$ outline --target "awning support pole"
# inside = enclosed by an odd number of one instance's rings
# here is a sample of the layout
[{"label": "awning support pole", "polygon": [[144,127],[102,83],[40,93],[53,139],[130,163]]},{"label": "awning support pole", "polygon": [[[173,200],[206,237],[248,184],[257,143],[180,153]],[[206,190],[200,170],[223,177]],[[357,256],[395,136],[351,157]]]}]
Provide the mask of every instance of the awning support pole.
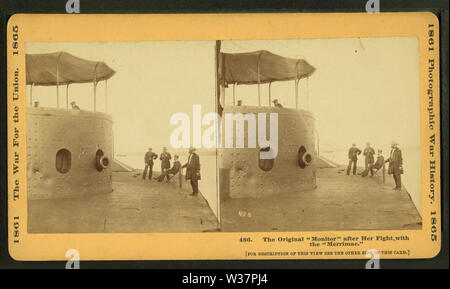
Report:
[{"label": "awning support pole", "polygon": [[60,107],[59,102],[59,63],[61,55],[61,52],[58,56],[56,67],[56,78],[57,86],[56,84],[57,94],[57,108],[59,108]]},{"label": "awning support pole", "polygon": [[310,104],[309,89],[309,77],[307,77],[306,80],[306,96],[307,110],[311,109],[310,108]]},{"label": "awning support pole", "polygon": [[96,72],[98,63],[96,63],[94,70],[94,81],[93,85],[94,95],[94,112],[96,112],[96,89],[97,83]]},{"label": "awning support pole", "polygon": [[57,66],[57,78],[56,93],[57,91],[56,96],[57,104],[57,108],[59,108],[59,73],[58,64]]},{"label": "awning support pole", "polygon": [[107,78],[105,81],[105,111],[107,114],[108,110],[108,100],[107,96],[108,98],[107,91]]},{"label": "awning support pole", "polygon": [[223,106],[224,108],[226,104],[225,103],[225,96],[226,98],[225,92],[225,88],[222,84],[221,89],[221,94]]},{"label": "awning support pole", "polygon": [[299,103],[298,96],[298,85],[299,81],[298,76],[298,61],[296,64],[296,71],[295,88],[295,96],[296,100],[295,101],[296,105],[296,109],[298,109],[298,101]]},{"label": "awning support pole", "polygon": [[58,85],[56,86],[57,92],[57,108],[61,107],[59,105],[59,86]]},{"label": "awning support pole", "polygon": [[34,106],[33,105],[33,98],[32,94],[33,90],[33,83],[31,83],[30,88],[30,107]]},{"label": "awning support pole", "polygon": [[320,144],[319,133],[320,132],[316,131],[317,141],[317,153],[319,157],[320,155]]},{"label": "awning support pole", "polygon": [[96,112],[96,82],[93,83],[94,98],[94,112]]},{"label": "awning support pole", "polygon": [[233,105],[235,105],[235,84],[233,84]]},{"label": "awning support pole", "polygon": [[261,106],[260,89],[260,62],[261,52],[258,57],[257,69],[258,85],[258,105]]},{"label": "awning support pole", "polygon": [[269,82],[269,107],[271,107],[272,100],[271,97],[271,82]]},{"label": "awning support pole", "polygon": [[68,96],[68,92],[69,84],[67,84],[66,89],[66,109],[70,108],[68,107],[69,103],[68,98],[69,100]]}]

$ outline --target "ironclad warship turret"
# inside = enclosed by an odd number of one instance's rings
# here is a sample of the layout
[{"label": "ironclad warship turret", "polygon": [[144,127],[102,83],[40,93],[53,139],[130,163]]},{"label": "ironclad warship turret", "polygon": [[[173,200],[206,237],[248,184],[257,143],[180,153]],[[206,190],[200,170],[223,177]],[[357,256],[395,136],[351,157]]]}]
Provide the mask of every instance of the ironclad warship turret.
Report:
[{"label": "ironclad warship turret", "polygon": [[[220,148],[218,153],[220,193],[222,201],[231,198],[260,197],[286,192],[299,192],[315,188],[316,181],[316,167],[315,118],[311,111],[299,108],[299,95],[298,88],[300,79],[310,77],[316,69],[305,60],[282,57],[265,50],[242,53],[221,53],[219,41],[216,49],[218,87],[222,88],[218,92],[218,111],[223,116],[228,114],[257,115],[262,113],[266,115],[266,136],[269,136],[269,123],[271,114],[276,114],[278,121],[278,144],[276,156],[269,159],[261,159],[261,152],[272,149],[267,147]],[[286,108],[276,103],[272,106],[271,84],[278,81],[294,81],[295,85],[296,108]],[[258,106],[244,105],[240,102],[236,105],[234,85],[258,85]],[[269,84],[269,98],[266,105],[262,105],[260,89],[262,84]],[[233,84],[233,105],[225,105],[225,88]],[[249,136],[249,123],[244,130],[244,142],[248,144]],[[257,131],[259,132],[259,122],[256,120]],[[222,127],[225,127],[224,117],[222,118]],[[238,136],[234,127],[234,133]]]},{"label": "ironclad warship turret", "polygon": [[[28,200],[39,199],[63,198],[96,193],[112,192],[112,175],[110,164],[113,159],[113,141],[112,118],[109,114],[97,111],[96,88],[100,81],[106,81],[116,73],[105,63],[82,59],[65,52],[42,54],[26,54],[26,69],[27,73],[26,82],[30,86],[29,105],[27,109],[27,174]],[[74,102],[69,108],[69,85],[82,83],[93,83],[94,111],[81,110]],[[33,86],[56,86],[56,107],[40,107],[37,102],[33,102]],[[65,105],[60,105],[59,86],[65,86],[66,94]]]}]

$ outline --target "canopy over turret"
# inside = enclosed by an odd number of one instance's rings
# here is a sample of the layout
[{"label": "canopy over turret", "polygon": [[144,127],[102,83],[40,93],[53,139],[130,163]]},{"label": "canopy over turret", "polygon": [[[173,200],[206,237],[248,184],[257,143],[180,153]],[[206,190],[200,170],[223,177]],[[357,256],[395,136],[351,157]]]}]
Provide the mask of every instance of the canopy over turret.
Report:
[{"label": "canopy over turret", "polygon": [[[261,97],[260,88],[261,84],[268,83],[269,93],[269,106],[272,106],[271,89],[272,82],[294,80],[295,84],[295,107],[298,108],[299,98],[298,87],[301,79],[305,78],[308,79],[313,74],[316,69],[305,60],[285,57],[263,50],[241,53],[220,53],[221,41],[216,41],[217,86],[221,89],[217,91],[218,105],[218,111],[221,115],[225,101],[225,88],[232,84],[233,86],[233,103],[235,106],[235,86],[243,84],[258,84],[258,105],[261,106]],[[306,106],[309,107],[309,95],[306,96]],[[242,106],[242,101],[237,103]]]},{"label": "canopy over turret", "polygon": [[28,84],[45,86],[60,85],[65,85],[75,83],[96,83],[102,80],[107,80],[115,74],[115,71],[103,62],[99,62],[82,59],[65,52],[54,52],[56,53],[36,54],[26,54],[26,83]]},{"label": "canopy over turret", "polygon": [[286,58],[261,49],[260,51],[241,53],[220,53],[218,75],[222,85],[226,86],[229,84],[259,84],[277,81],[298,80],[310,76],[316,69],[306,61],[302,59]]},{"label": "canopy over turret", "polygon": [[[107,112],[107,80],[115,74],[115,71],[103,62],[86,60],[72,55],[66,52],[53,52],[55,53],[37,54],[26,54],[26,84],[30,86],[30,106],[33,106],[33,86],[56,86],[56,106],[60,108],[59,86],[66,85],[66,109],[69,109],[69,97],[68,95],[69,85],[75,83],[93,83],[94,105],[94,111],[96,111],[96,92],[97,84],[101,81],[105,80],[105,109]],[[35,107],[39,106],[39,102],[35,102]],[[72,107],[77,107],[74,102]]]}]

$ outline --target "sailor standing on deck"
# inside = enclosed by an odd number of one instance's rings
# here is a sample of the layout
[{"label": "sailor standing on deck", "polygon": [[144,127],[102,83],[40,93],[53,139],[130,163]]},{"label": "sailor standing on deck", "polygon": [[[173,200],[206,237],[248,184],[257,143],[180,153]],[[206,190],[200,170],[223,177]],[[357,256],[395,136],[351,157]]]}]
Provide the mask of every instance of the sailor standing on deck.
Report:
[{"label": "sailor standing on deck", "polygon": [[160,155],[161,165],[161,176],[166,170],[170,169],[170,165],[171,155],[168,151],[167,153],[167,148],[165,147],[163,147],[163,151]]},{"label": "sailor standing on deck", "polygon": [[355,143],[353,143],[351,148],[350,148],[348,153],[349,163],[347,169],[347,175],[350,175],[350,171],[353,163],[353,175],[357,174],[356,173],[356,171],[358,155],[361,154],[361,150],[357,148]]},{"label": "sailor standing on deck", "polygon": [[279,103],[278,99],[275,99],[272,101],[274,105],[274,107],[281,108],[282,108],[284,107],[280,104],[282,103]]},{"label": "sailor standing on deck", "polygon": [[198,192],[198,182],[201,178],[200,173],[200,160],[195,148],[191,147],[189,150],[189,155],[187,163],[183,166],[183,168],[187,168],[186,173],[186,180],[188,180],[189,178],[192,188],[193,192],[192,192],[191,196],[197,196]]},{"label": "sailor standing on deck", "polygon": [[149,178],[151,181],[152,177],[154,160],[155,159],[158,157],[157,154],[156,154],[152,152],[152,148],[149,148],[145,155],[144,159],[145,167],[142,178],[144,179],[146,178],[147,170],[149,170]]},{"label": "sailor standing on deck", "polygon": [[371,147],[369,142],[368,141],[366,147],[364,150],[363,154],[365,157],[365,170],[367,170],[374,162],[374,158],[375,150]]},{"label": "sailor standing on deck", "polygon": [[79,110],[80,110],[80,107],[75,103],[77,102],[73,101],[69,104],[71,104],[72,109]]},{"label": "sailor standing on deck", "polygon": [[396,142],[392,142],[391,145],[391,150],[390,157],[385,162],[389,162],[388,173],[388,174],[392,174],[396,185],[393,189],[396,190],[401,190],[402,187],[401,182],[401,174],[403,174],[403,168],[402,153],[400,149],[399,150],[398,145]]}]

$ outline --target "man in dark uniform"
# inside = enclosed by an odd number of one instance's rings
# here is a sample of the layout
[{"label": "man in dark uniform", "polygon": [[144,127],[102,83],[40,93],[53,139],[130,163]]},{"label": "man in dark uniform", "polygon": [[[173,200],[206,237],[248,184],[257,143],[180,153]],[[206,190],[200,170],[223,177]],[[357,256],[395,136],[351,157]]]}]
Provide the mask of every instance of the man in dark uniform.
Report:
[{"label": "man in dark uniform", "polygon": [[348,155],[349,163],[347,169],[347,175],[350,175],[350,171],[353,163],[353,175],[357,174],[356,173],[357,162],[358,156],[361,152],[361,150],[357,148],[355,143],[353,143],[351,148],[349,150]]},{"label": "man in dark uniform", "polygon": [[275,99],[272,101],[274,105],[274,107],[281,108],[282,108],[284,107],[280,104],[282,103],[279,103],[278,99]]},{"label": "man in dark uniform", "polygon": [[192,192],[191,196],[197,196],[198,192],[198,182],[201,178],[200,173],[200,160],[195,148],[191,147],[189,150],[189,155],[187,163],[183,166],[183,168],[187,168],[186,173],[186,180],[188,180],[189,178],[192,188],[193,192]]},{"label": "man in dark uniform", "polygon": [[77,102],[73,101],[69,104],[71,104],[72,109],[80,110],[80,107],[75,103]]},{"label": "man in dark uniform", "polygon": [[151,181],[152,177],[154,160],[155,158],[156,160],[157,156],[158,155],[152,152],[152,148],[149,148],[145,155],[144,159],[145,167],[142,178],[145,179],[147,174],[147,170],[149,170],[149,178]]},{"label": "man in dark uniform", "polygon": [[367,169],[362,173],[362,177],[366,177],[370,171],[372,177],[374,174],[374,169],[378,171],[378,170],[382,168],[385,162],[384,158],[382,154],[382,150],[378,150],[377,162],[376,160],[375,164],[369,165]]},{"label": "man in dark uniform", "polygon": [[373,165],[374,161],[374,158],[375,150],[371,147],[369,142],[368,141],[366,147],[364,150],[363,154],[365,157],[365,169],[366,171],[369,167],[369,166]]},{"label": "man in dark uniform", "polygon": [[388,173],[388,174],[392,174],[396,185],[393,189],[396,190],[401,190],[402,187],[401,182],[401,174],[403,174],[403,169],[402,164],[403,166],[402,154],[401,150],[398,148],[398,144],[396,142],[392,142],[391,146],[391,150],[390,157],[385,162],[389,162]]},{"label": "man in dark uniform", "polygon": [[167,148],[165,147],[163,147],[163,151],[160,156],[161,164],[161,176],[166,170],[170,169],[170,166],[171,154],[167,152]]}]

